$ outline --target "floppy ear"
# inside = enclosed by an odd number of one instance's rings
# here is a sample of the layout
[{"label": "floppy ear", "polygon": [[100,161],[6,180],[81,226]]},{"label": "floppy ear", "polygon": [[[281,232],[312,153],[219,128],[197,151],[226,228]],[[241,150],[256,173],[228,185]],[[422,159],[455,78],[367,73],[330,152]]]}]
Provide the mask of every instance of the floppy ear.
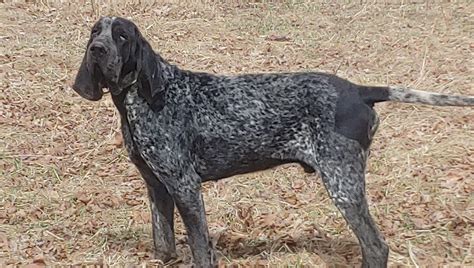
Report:
[{"label": "floppy ear", "polygon": [[159,111],[164,107],[166,94],[161,67],[158,60],[158,56],[157,56],[148,42],[138,33],[137,42],[137,69],[139,73],[138,78],[139,85],[140,85],[138,93],[143,97],[154,111]]},{"label": "floppy ear", "polygon": [[87,45],[86,51],[81,64],[78,72],[76,76],[75,81],[72,87],[80,96],[86,99],[94,101],[99,100],[102,96],[102,90],[99,84],[101,78],[94,74],[94,70],[90,70],[88,64],[87,50],[91,42],[90,39]]},{"label": "floppy ear", "polygon": [[[118,84],[120,90],[127,88],[133,84],[138,80],[138,75],[141,68],[138,63],[140,57],[139,53],[141,53],[140,49],[138,49],[138,41],[130,42],[130,46],[128,51],[124,54],[122,54],[123,65],[121,70],[119,79]],[[134,39],[137,40],[139,39]]]}]

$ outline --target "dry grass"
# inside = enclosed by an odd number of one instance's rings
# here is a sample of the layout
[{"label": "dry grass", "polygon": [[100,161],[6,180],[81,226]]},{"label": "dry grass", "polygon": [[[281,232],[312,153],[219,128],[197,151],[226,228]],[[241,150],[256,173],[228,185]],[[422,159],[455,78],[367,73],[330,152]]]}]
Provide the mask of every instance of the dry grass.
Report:
[{"label": "dry grass", "polygon": [[[119,143],[117,115],[109,99],[95,103],[84,101],[71,90],[70,86],[82,56],[90,27],[99,15],[114,14],[133,18],[161,56],[185,68],[210,72],[229,73],[316,70],[334,72],[353,81],[370,84],[401,84],[439,92],[474,94],[473,56],[474,52],[473,23],[474,5],[469,1],[383,1],[367,4],[344,1],[272,1],[180,2],[176,1],[140,2],[84,1],[76,2],[26,1],[0,1],[0,262],[0,266],[33,263],[62,264],[101,263],[110,265],[153,264],[150,220],[144,185]],[[368,169],[367,184],[372,213],[390,245],[390,266],[474,266],[474,199],[474,110],[470,108],[443,108],[390,103],[376,106],[382,118]],[[268,171],[245,175],[204,186],[209,225],[223,264],[250,266],[310,266],[360,263],[360,253],[355,239],[338,212],[328,198],[318,178],[303,173],[298,166],[288,165]],[[180,263],[190,263],[190,254],[185,242],[184,229],[179,221],[177,228]],[[275,36],[283,36],[286,41],[277,41]]]}]

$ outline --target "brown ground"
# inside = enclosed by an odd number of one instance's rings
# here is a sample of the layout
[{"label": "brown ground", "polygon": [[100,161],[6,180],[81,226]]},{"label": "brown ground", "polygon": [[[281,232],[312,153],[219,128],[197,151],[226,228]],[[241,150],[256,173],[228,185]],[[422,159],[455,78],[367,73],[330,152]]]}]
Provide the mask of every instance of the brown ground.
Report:
[{"label": "brown ground", "polygon": [[[113,14],[132,18],[162,56],[184,68],[209,72],[232,73],[315,70],[332,72],[358,83],[404,85],[439,92],[473,94],[474,4],[470,1],[425,1],[382,1],[378,4],[341,4],[348,1],[285,1],[249,3],[245,1],[209,2],[160,1],[154,4],[146,2],[81,1],[77,4],[53,4],[48,1],[2,1],[0,8],[0,267],[9,264],[79,264],[83,263],[128,264],[159,263],[151,260],[152,248],[150,219],[144,185],[120,144],[117,113],[108,97],[97,103],[84,101],[70,89],[70,85],[82,57],[90,28],[99,15]],[[372,212],[391,249],[390,262],[392,266],[474,265],[474,195],[474,110],[470,108],[446,108],[390,103],[377,105],[382,120],[368,168],[367,188]],[[356,240],[331,202],[317,177],[304,174],[298,166],[288,165],[268,171],[244,175],[217,183],[207,183],[204,187],[210,229],[223,265],[238,264],[245,266],[312,266],[328,264],[360,264],[361,257]],[[177,233],[180,264],[191,261],[182,225],[178,219]]]}]

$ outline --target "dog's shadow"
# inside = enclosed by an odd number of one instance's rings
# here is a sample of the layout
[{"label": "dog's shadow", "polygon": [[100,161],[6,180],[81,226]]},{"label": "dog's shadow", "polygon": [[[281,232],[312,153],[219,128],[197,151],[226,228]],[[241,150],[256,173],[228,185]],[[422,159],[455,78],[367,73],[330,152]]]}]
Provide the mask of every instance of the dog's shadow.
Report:
[{"label": "dog's shadow", "polygon": [[267,238],[263,239],[259,238],[253,238],[249,236],[242,236],[236,239],[231,237],[233,235],[228,232],[223,232],[217,240],[216,248],[220,254],[229,259],[255,259],[251,257],[263,256],[276,253],[279,255],[287,253],[307,253],[300,256],[301,258],[305,258],[313,254],[318,256],[326,266],[335,267],[360,266],[361,262],[361,254],[359,245],[355,238],[347,237],[342,237],[332,238],[326,235],[320,235],[316,232],[312,234],[306,232],[296,236],[282,235],[275,235],[275,237]]},{"label": "dog's shadow", "polygon": [[[237,236],[231,231],[227,230],[216,233],[211,233],[211,238],[219,256],[232,261],[253,260],[266,259],[268,255],[273,254],[282,255],[304,253],[297,258],[303,259],[311,256],[308,255],[317,255],[325,266],[334,267],[360,266],[361,262],[361,255],[359,245],[355,238],[345,236],[333,238],[329,235],[322,234],[322,231],[316,230],[310,233],[306,232],[292,236],[280,234],[276,233],[270,237],[261,238],[243,234]],[[152,237],[148,234],[148,230],[141,229],[135,231],[133,235],[129,233],[115,232],[105,233],[108,239],[108,247],[113,250],[124,250],[128,253],[134,255],[140,251],[145,255],[141,257],[149,260],[153,259],[153,244]],[[191,260],[191,253],[186,241],[187,239],[186,235],[179,235],[177,238],[177,247],[178,259],[173,261],[173,264],[182,263],[189,263]],[[136,236],[142,237],[137,240]]]}]

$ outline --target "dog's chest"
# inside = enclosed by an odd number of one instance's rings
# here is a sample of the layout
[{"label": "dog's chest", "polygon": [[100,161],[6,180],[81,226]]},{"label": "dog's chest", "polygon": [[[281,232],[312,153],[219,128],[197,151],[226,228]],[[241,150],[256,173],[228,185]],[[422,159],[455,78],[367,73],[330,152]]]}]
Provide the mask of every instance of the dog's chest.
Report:
[{"label": "dog's chest", "polygon": [[144,98],[137,93],[137,89],[132,87],[128,92],[124,100],[124,105],[125,111],[123,131],[128,133],[124,137],[128,152],[131,157],[135,157],[144,161],[149,168],[159,177],[166,177],[170,174],[173,174],[180,170],[188,157],[184,149],[190,138],[183,128],[182,120],[177,120],[176,110],[166,107],[159,112],[153,111]]}]

